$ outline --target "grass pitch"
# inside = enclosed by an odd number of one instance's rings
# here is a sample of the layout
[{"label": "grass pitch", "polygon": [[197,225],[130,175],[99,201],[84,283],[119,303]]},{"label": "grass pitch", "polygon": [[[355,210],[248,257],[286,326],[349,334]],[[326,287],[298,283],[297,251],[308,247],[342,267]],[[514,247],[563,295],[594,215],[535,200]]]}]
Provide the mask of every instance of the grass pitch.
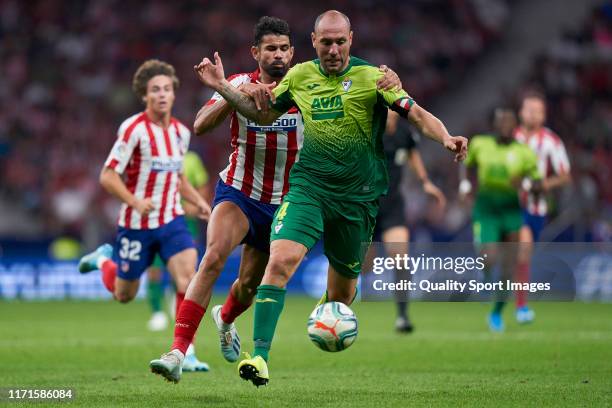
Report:
[{"label": "grass pitch", "polygon": [[[125,305],[108,302],[46,302],[42,303],[0,302],[0,387],[37,388],[74,388],[74,401],[46,405],[69,406],[215,407],[250,406],[263,407],[456,406],[612,406],[612,304],[550,303],[535,304],[536,322],[529,326],[516,325],[509,307],[505,313],[507,329],[504,334],[490,334],[485,323],[488,306],[476,303],[417,303],[410,306],[416,330],[411,336],[393,333],[394,305],[387,303],[360,303],[353,306],[360,323],[357,341],[350,349],[339,353],[324,353],[308,341],[305,324],[317,300],[289,296],[273,344],[270,365],[270,385],[258,389],[238,377],[235,364],[225,363],[218,349],[218,341],[209,313],[205,315],[196,345],[199,357],[212,365],[209,373],[185,373],[177,386],[149,373],[148,362],[167,350],[171,342],[171,329],[158,334],[146,331],[147,305],[141,302]],[[250,309],[238,322],[244,351],[252,351],[252,313]]]}]

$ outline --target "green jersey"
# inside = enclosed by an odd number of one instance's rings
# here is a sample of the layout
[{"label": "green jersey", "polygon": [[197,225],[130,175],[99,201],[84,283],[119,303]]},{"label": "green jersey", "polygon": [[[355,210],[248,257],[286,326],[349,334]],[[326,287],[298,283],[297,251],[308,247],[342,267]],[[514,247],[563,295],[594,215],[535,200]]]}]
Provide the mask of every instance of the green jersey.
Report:
[{"label": "green jersey", "polygon": [[513,141],[507,144],[499,144],[494,136],[487,135],[476,135],[470,140],[468,154],[464,162],[467,167],[478,167],[478,185],[479,195],[503,201],[511,201],[516,202],[518,194],[517,189],[513,184],[515,180],[527,177],[533,180],[541,179],[537,166],[537,158],[534,152],[526,145]]},{"label": "green jersey", "polygon": [[382,139],[386,123],[387,107],[397,103],[409,107],[414,103],[404,90],[385,91],[377,89],[376,82],[383,74],[378,68],[358,58],[351,56],[347,68],[336,75],[324,73],[318,59],[293,66],[273,92],[277,99],[272,108],[279,112],[285,112],[294,105],[300,110],[304,124],[304,142],[298,161],[292,168],[289,181],[291,186],[298,185],[326,197],[351,201],[371,201],[386,193],[388,182]]},{"label": "green jersey", "polygon": [[185,175],[188,181],[197,189],[207,184],[209,178],[208,173],[198,154],[192,151],[188,151],[184,156],[183,169]]}]

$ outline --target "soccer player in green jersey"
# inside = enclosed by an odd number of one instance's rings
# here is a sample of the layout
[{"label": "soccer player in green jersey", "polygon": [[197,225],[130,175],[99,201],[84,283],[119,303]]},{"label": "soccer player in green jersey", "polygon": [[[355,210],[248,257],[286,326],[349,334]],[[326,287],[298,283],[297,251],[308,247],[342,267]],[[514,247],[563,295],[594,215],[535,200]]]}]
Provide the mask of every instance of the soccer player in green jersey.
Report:
[{"label": "soccer player in green jersey", "polygon": [[[518,242],[522,219],[518,193],[522,181],[525,177],[532,181],[532,192],[536,194],[541,190],[540,177],[537,166],[537,158],[532,150],[514,139],[513,131],[517,124],[516,114],[510,109],[500,108],[495,110],[493,119],[494,135],[475,135],[470,142],[470,149],[464,164],[469,169],[475,169],[478,186],[473,212],[473,226],[474,242],[486,256],[486,268],[489,273],[499,259],[501,263],[502,281],[512,278],[518,254],[516,245],[508,245],[499,252],[497,242]],[[498,289],[493,307],[488,319],[490,330],[498,332],[504,331],[502,311],[509,292]],[[460,185],[460,195],[464,196],[471,191],[471,184],[463,171],[464,175]]]},{"label": "soccer player in green jersey", "polygon": [[455,153],[455,160],[463,160],[467,152],[467,138],[450,136],[442,123],[438,119],[415,103],[404,90],[378,91],[375,82],[383,75],[376,67],[350,54],[352,35],[349,18],[338,11],[327,11],[316,19],[312,40],[318,59],[293,66],[274,90],[270,85],[271,109],[258,109],[253,100],[240,92],[225,80],[221,58],[215,52],[215,65],[207,57],[195,67],[202,82],[218,92],[243,115],[261,124],[271,123],[294,105],[301,111],[304,123],[304,143],[299,159],[290,172],[290,188],[272,222],[270,256],[262,282],[257,291],[255,310],[254,334],[255,356],[242,361],[238,368],[242,378],[250,380],[257,386],[265,384],[269,381],[267,360],[275,328],[283,308],[287,283],[310,248],[325,235],[325,253],[329,260],[327,300],[350,304],[356,295],[356,285],[364,254],[362,242],[370,242],[378,209],[378,197],[386,192],[388,181],[381,138],[384,131],[388,106],[413,122],[423,134],[439,142]]}]

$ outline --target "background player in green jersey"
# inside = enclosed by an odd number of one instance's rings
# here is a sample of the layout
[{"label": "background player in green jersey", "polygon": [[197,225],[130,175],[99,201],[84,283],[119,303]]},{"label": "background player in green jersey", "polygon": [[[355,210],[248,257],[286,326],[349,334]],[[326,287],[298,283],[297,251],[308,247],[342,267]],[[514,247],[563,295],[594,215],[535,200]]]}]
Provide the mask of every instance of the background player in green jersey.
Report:
[{"label": "background player in green jersey", "polygon": [[[532,179],[532,192],[537,193],[541,188],[540,177],[537,167],[537,158],[531,149],[515,140],[513,136],[513,131],[517,124],[516,114],[510,109],[500,108],[495,110],[493,120],[494,135],[475,135],[470,142],[470,150],[465,161],[465,166],[476,171],[478,190],[473,210],[473,227],[474,241],[479,247],[482,254],[486,254],[486,268],[489,273],[499,259],[501,263],[501,280],[511,279],[516,268],[517,252],[517,245],[508,245],[498,249],[497,242],[518,242],[518,234],[522,224],[522,218],[518,192],[523,178]],[[496,299],[488,319],[490,330],[495,331],[503,331],[504,327],[502,316],[502,310],[509,292],[502,290],[496,292]],[[464,172],[460,194],[465,196],[470,189]]]},{"label": "background player in green jersey", "polygon": [[388,107],[411,120],[423,134],[439,142],[456,154],[456,160],[462,160],[467,152],[467,140],[462,137],[451,137],[440,121],[413,101],[404,90],[388,91],[376,90],[376,80],[383,76],[376,67],[350,54],[352,35],[349,18],[338,11],[327,11],[317,18],[312,35],[312,42],[319,58],[293,67],[270,94],[273,104],[270,110],[258,110],[254,102],[226,81],[220,56],[215,52],[215,65],[207,57],[195,68],[203,82],[217,91],[242,114],[258,123],[271,123],[294,105],[300,109],[304,123],[304,143],[299,160],[291,170],[289,192],[278,209],[272,226],[270,258],[256,298],[254,330],[255,358],[248,358],[239,364],[240,376],[259,386],[268,382],[269,376],[266,362],[276,326],[283,308],[287,283],[310,248],[325,235],[325,253],[329,260],[327,300],[350,304],[355,297],[357,280],[364,254],[362,242],[370,242],[378,209],[378,197],[386,193],[388,181],[381,138],[384,131]]}]

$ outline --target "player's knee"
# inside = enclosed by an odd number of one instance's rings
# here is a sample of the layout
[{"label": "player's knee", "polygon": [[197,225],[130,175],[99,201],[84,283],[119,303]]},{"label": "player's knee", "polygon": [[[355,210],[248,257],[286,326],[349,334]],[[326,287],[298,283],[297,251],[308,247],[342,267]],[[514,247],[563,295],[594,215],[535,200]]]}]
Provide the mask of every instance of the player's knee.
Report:
[{"label": "player's knee", "polygon": [[275,256],[270,258],[266,272],[270,276],[276,279],[286,282],[290,279],[292,270],[296,267],[295,266],[299,261],[301,257],[290,254],[278,254]]},{"label": "player's knee", "polygon": [[121,303],[128,303],[134,299],[135,295],[131,294],[131,293],[119,291],[120,292],[115,292],[114,296],[117,301]]},{"label": "player's knee", "polygon": [[206,274],[219,275],[224,266],[226,259],[220,252],[213,249],[209,249],[206,253],[199,267],[199,272]]}]

